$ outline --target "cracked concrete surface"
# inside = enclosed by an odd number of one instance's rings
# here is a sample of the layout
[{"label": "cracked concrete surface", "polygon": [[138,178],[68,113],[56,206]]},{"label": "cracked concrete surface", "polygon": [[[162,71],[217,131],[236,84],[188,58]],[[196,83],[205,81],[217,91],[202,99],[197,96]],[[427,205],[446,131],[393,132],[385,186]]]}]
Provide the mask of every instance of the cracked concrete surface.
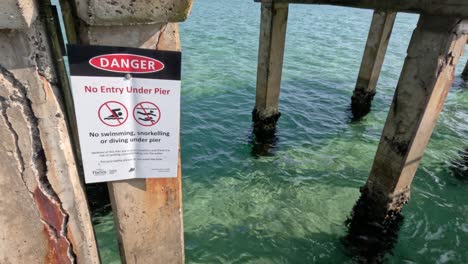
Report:
[{"label": "cracked concrete surface", "polygon": [[65,121],[59,90],[51,61],[49,49],[44,29],[39,18],[30,27],[20,31],[14,30],[0,30],[0,191],[4,198],[0,204],[0,263],[99,263],[95,240],[85,196],[77,171]]}]

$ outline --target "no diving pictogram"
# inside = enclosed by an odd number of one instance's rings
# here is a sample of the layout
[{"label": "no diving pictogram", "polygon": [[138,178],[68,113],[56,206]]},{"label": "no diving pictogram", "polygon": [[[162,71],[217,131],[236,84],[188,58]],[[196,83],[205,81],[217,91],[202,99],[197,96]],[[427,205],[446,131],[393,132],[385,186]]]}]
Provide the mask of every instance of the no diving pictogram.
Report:
[{"label": "no diving pictogram", "polygon": [[103,123],[108,126],[114,127],[119,126],[125,123],[128,117],[128,111],[126,107],[121,103],[116,101],[108,101],[101,105],[98,111],[98,116],[102,123]]},{"label": "no diving pictogram", "polygon": [[159,107],[154,104],[155,103],[147,102],[140,102],[134,107],[133,112],[133,116],[136,122],[141,125],[144,126],[152,126],[158,123],[159,119],[160,121],[161,113]]}]

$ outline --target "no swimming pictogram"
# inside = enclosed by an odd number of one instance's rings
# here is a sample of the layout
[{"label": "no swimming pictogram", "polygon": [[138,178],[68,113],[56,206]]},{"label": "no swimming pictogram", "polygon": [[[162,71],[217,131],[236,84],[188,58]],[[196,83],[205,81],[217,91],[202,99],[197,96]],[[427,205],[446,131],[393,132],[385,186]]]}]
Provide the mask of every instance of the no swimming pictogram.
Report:
[{"label": "no swimming pictogram", "polygon": [[121,103],[116,101],[110,101],[106,102],[100,106],[98,112],[98,116],[102,123],[103,123],[108,126],[114,127],[119,126],[125,123],[128,117],[128,111],[126,107]]},{"label": "no swimming pictogram", "polygon": [[154,104],[155,103],[147,102],[140,102],[134,107],[133,112],[133,116],[136,122],[141,125],[144,126],[152,126],[156,124],[157,124],[161,117],[161,113],[159,107]]}]

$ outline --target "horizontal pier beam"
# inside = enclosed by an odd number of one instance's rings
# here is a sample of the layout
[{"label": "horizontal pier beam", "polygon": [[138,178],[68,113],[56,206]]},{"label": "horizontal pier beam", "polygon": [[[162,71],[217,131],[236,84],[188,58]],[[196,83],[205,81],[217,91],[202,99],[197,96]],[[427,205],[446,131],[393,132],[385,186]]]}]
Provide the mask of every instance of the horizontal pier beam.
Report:
[{"label": "horizontal pier beam", "polygon": [[407,0],[403,1],[387,0],[254,0],[255,2],[270,3],[280,3],[303,4],[318,4],[333,5],[358,8],[375,9],[386,11],[401,12],[416,13],[420,14],[444,16],[450,16],[462,18],[468,18],[468,1],[464,0]]}]

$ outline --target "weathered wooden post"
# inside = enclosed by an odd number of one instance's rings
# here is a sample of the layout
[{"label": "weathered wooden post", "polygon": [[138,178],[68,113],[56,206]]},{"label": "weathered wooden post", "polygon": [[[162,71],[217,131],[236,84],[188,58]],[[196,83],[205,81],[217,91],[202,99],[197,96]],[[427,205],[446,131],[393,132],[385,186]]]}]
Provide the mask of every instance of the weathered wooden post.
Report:
[{"label": "weathered wooden post", "polygon": [[354,216],[349,225],[350,232],[364,243],[374,226],[379,226],[384,229],[394,225],[392,220],[397,219],[402,206],[408,201],[410,194],[410,186],[424,151],[453,80],[455,67],[464,50],[467,38],[467,20],[448,17],[421,15],[420,19],[412,37],[405,62],[379,145],[368,181],[361,190],[361,196],[353,211]]},{"label": "weathered wooden post", "polygon": [[396,16],[396,12],[389,12],[376,10],[374,12],[367,40],[355,89],[352,97],[351,106],[352,112],[355,118],[359,118],[365,115],[370,111],[372,100],[376,92],[376,87],[391,34]]},{"label": "weathered wooden post", "polygon": [[[184,252],[182,212],[181,165],[179,157],[179,168],[177,178],[157,179],[141,179],[112,182],[108,183],[122,260],[125,263],[184,263]],[[134,47],[151,49],[180,51],[178,24],[172,22],[184,21],[190,12],[192,0],[177,0],[165,1],[161,0],[143,1],[119,1],[75,0],[77,13],[77,18],[81,23],[77,31],[79,35],[77,41],[82,44],[115,46]]]},{"label": "weathered wooden post", "polygon": [[0,239],[2,243],[0,250],[0,263],[99,263],[99,259],[92,226],[82,184],[78,175],[68,130],[65,119],[64,106],[61,100],[61,77],[56,70],[59,66],[52,59],[53,46],[50,41],[51,37],[50,16],[47,21],[45,16],[50,6],[41,2],[41,11],[36,0],[20,0],[16,1],[1,1],[0,8],[2,12],[0,16],[0,177],[0,192],[2,196],[0,207]]},{"label": "weathered wooden post", "polygon": [[284,52],[288,11],[288,3],[261,3],[261,19],[257,76],[255,107],[252,114],[252,119],[254,123],[254,133],[258,136],[274,134],[277,122],[280,116],[278,109],[279,96]]}]

